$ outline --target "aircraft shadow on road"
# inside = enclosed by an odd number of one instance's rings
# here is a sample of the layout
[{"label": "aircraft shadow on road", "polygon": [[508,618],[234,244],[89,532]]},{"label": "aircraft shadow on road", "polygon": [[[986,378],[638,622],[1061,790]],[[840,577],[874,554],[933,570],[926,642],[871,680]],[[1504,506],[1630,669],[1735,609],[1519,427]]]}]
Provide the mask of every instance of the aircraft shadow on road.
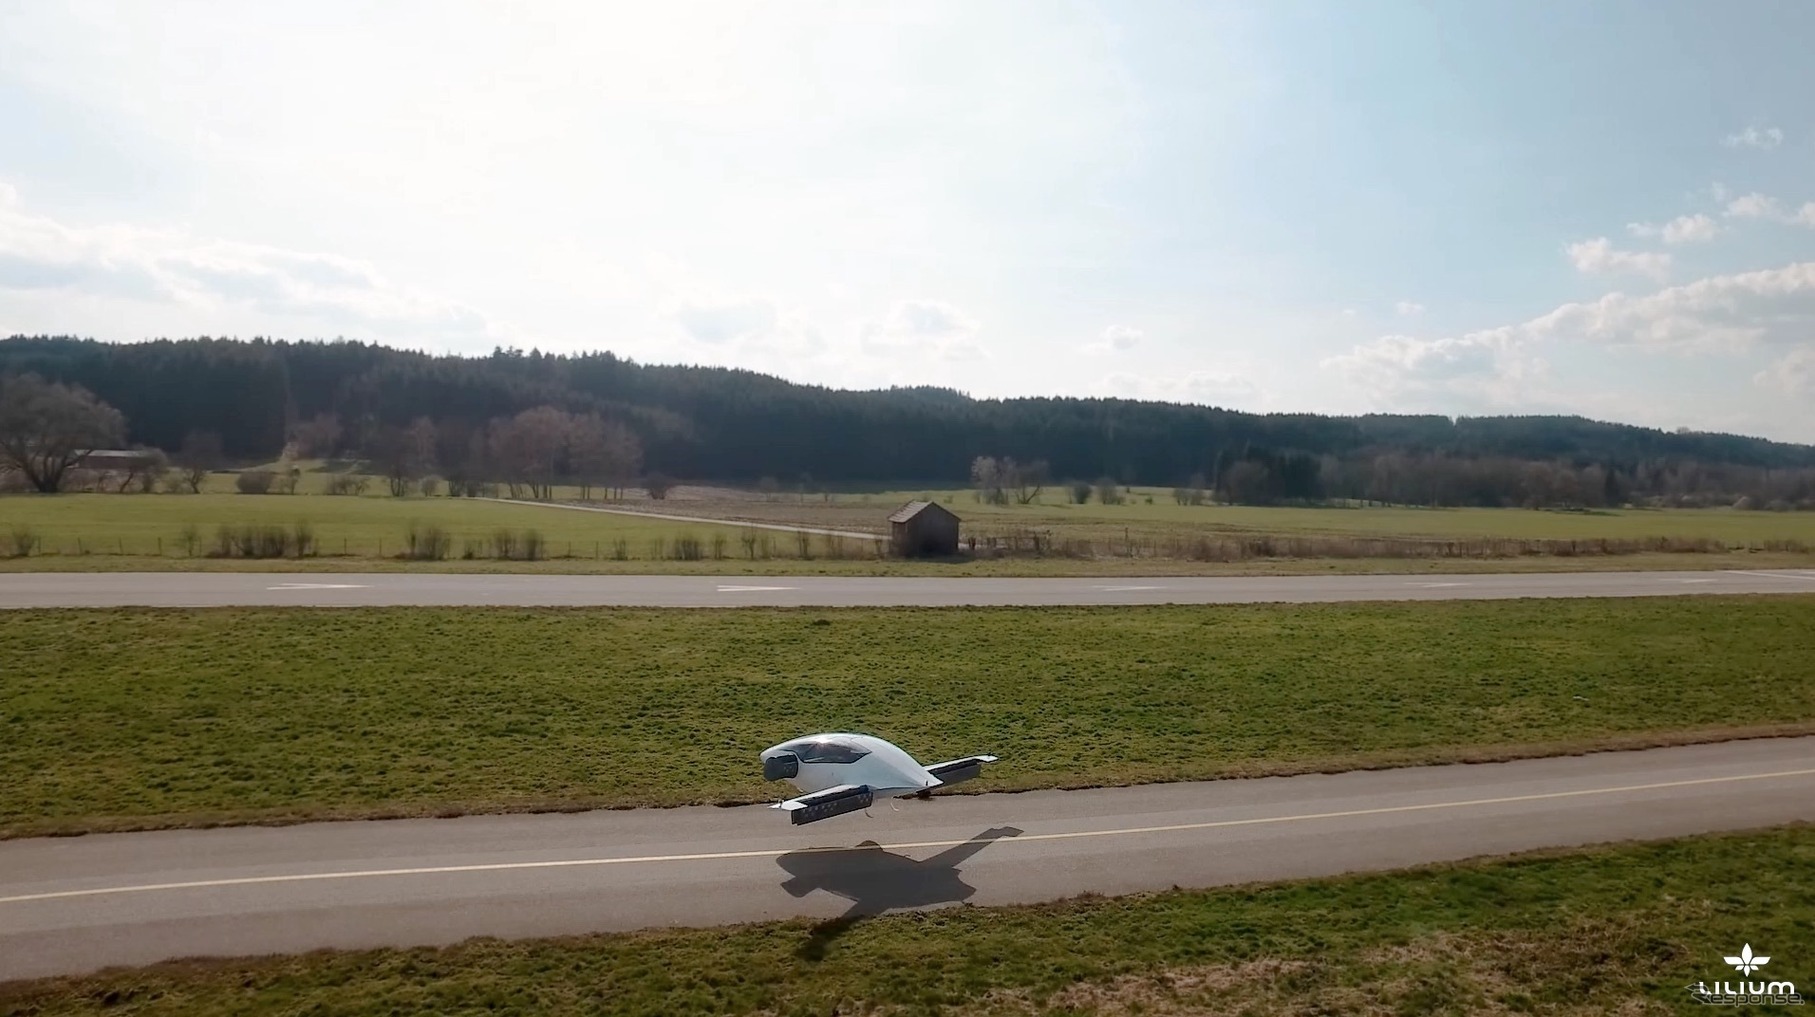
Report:
[{"label": "aircraft shadow on road", "polygon": [[782,855],[776,861],[791,877],[780,885],[791,895],[798,898],[822,890],[853,902],[842,916],[816,925],[798,952],[807,959],[820,960],[830,942],[864,919],[896,909],[909,909],[965,901],[977,891],[959,877],[958,866],[996,840],[1018,836],[1024,831],[1010,826],[989,829],[922,861],[884,850],[877,842],[869,839],[852,848],[802,850]]}]

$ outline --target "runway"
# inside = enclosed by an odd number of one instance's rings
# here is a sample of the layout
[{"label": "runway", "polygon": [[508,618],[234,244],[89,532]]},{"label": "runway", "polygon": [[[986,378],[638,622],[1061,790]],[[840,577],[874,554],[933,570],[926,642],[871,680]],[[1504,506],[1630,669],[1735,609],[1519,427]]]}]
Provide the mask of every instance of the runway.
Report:
[{"label": "runway", "polygon": [[340,823],[0,841],[0,981],[186,956],[295,952],[318,948],[452,943],[475,935],[522,937],[806,916],[824,918],[966,902],[981,905],[1048,900],[1090,891],[1112,894],[1374,870],[1502,852],[1815,820],[1815,738],[1775,739],[1523,761],[1083,791],[936,797],[796,828],[766,806]]},{"label": "runway", "polygon": [[1815,592],[1815,569],[1384,575],[1109,578],[965,578],[901,577],[444,574],[404,573],[0,573],[0,608],[288,606],[634,606],[688,608],[743,606],[883,607],[1042,606],[1489,599],[1532,597],[1608,597]]}]

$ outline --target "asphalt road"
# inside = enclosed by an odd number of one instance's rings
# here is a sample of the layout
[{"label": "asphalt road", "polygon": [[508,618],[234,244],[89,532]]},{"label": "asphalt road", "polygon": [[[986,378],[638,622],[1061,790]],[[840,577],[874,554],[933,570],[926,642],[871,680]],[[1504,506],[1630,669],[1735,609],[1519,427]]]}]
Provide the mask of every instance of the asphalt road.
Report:
[{"label": "asphalt road", "polygon": [[1086,578],[763,577],[636,575],[613,576],[389,573],[0,573],[0,608],[147,606],[161,607],[262,606],[598,606],[713,607],[736,606],[979,606],[1002,605],[1180,604],[1381,600],[1438,600],[1537,597],[1614,597],[1659,595],[1815,592],[1815,570],[1676,571],[1247,577]]},{"label": "asphalt road", "polygon": [[[476,935],[519,937],[807,916],[827,919],[965,902],[981,905],[1047,900],[1090,891],[1109,894],[1376,870],[1502,852],[1815,820],[1815,738],[1777,739],[1512,762],[1081,791],[939,797],[890,805],[796,829],[765,806],[339,823],[0,841],[0,981],[186,956],[286,953],[318,948],[451,943]],[[826,948],[840,928],[833,925],[805,945]]]}]

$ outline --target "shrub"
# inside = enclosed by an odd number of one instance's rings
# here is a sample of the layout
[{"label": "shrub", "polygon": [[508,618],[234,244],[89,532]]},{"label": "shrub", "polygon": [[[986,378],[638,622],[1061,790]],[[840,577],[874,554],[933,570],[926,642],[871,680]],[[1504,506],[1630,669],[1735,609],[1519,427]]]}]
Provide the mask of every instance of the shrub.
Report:
[{"label": "shrub", "polygon": [[499,528],[494,533],[492,540],[493,556],[499,559],[532,561],[541,559],[545,553],[545,541],[539,530],[529,529],[514,533],[506,528]]},{"label": "shrub", "polygon": [[405,539],[405,550],[402,557],[412,560],[442,560],[451,553],[453,536],[440,526],[419,527],[413,521],[409,526]]},{"label": "shrub", "polygon": [[493,556],[499,559],[509,560],[516,556],[516,536],[507,528],[499,528],[494,532],[491,542]]},{"label": "shrub", "polygon": [[268,494],[277,476],[270,470],[254,470],[239,473],[236,477],[236,487],[239,492],[245,494]]},{"label": "shrub", "polygon": [[217,530],[216,546],[212,556],[259,559],[288,557],[293,552],[299,556],[311,552],[313,545],[313,534],[307,524],[298,524],[294,531],[272,524],[253,524],[236,527],[223,523]]},{"label": "shrub", "polygon": [[25,557],[31,555],[38,543],[38,538],[35,532],[31,527],[24,525],[15,525],[11,530],[7,549],[9,557]]}]

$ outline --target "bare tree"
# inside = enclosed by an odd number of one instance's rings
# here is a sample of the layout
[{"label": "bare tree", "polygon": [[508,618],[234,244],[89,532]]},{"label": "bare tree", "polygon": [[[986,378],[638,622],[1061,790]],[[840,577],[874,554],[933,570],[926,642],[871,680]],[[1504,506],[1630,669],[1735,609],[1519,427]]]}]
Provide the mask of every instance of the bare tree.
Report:
[{"label": "bare tree", "polygon": [[608,421],[605,426],[605,438],[609,454],[606,479],[613,490],[615,499],[623,500],[625,488],[644,468],[644,453],[641,441],[635,432],[619,421]]},{"label": "bare tree", "polygon": [[[498,477],[497,467],[492,452],[492,436],[490,425],[480,425],[467,436],[465,450],[460,471],[463,493],[467,496],[477,496],[483,491],[495,491],[495,483]],[[448,430],[445,425],[442,430],[443,440],[447,440]],[[450,494],[454,493],[450,482]]]},{"label": "bare tree", "polygon": [[412,423],[406,433],[409,441],[409,450],[414,464],[420,475],[433,472],[437,464],[437,427],[433,420],[426,416],[419,416]]},{"label": "bare tree", "polygon": [[970,477],[977,489],[979,500],[992,504],[1001,504],[1007,499],[1003,489],[1003,480],[1001,464],[992,456],[978,456],[972,461]]},{"label": "bare tree", "polygon": [[581,501],[590,501],[593,486],[606,478],[611,468],[611,451],[606,434],[606,423],[595,413],[582,416],[575,416],[570,419],[566,443],[566,457],[570,476],[580,488]]},{"label": "bare tree", "polygon": [[442,420],[436,425],[433,460],[447,484],[447,492],[450,497],[459,497],[473,493],[483,471],[482,458],[475,449],[483,450],[483,442],[471,425],[457,418]]},{"label": "bare tree", "polygon": [[1050,478],[1050,474],[1047,461],[1042,459],[1026,465],[1017,464],[1010,460],[1005,461],[1009,464],[1009,478],[1016,490],[1016,499],[1019,504],[1026,505],[1037,499]]},{"label": "bare tree", "polygon": [[191,431],[185,438],[175,460],[180,473],[182,484],[192,492],[198,494],[209,472],[220,467],[224,458],[222,442],[220,435],[210,431]]},{"label": "bare tree", "polygon": [[495,420],[490,429],[489,454],[501,478],[510,486],[512,497],[519,497],[522,486],[528,485],[532,498],[552,498],[552,486],[562,464],[569,427],[569,415],[551,406],[540,406],[523,412],[507,420]]},{"label": "bare tree", "polygon": [[141,493],[152,493],[169,468],[168,456],[160,449],[141,446],[134,449],[136,455],[126,461],[124,471],[118,490],[122,493],[136,486]]},{"label": "bare tree", "polygon": [[0,459],[21,474],[34,489],[48,494],[59,491],[69,470],[90,451],[122,443],[125,431],[124,415],[82,387],[48,382],[36,374],[0,378]]},{"label": "bare tree", "polygon": [[375,470],[387,479],[392,497],[403,497],[416,487],[416,482],[424,473],[420,436],[413,431],[390,425],[383,425],[375,432],[366,450],[367,457]]},{"label": "bare tree", "polygon": [[1197,506],[1203,504],[1206,500],[1206,488],[1207,480],[1203,472],[1197,472],[1190,477],[1186,485],[1174,490],[1175,502],[1181,505]]}]

